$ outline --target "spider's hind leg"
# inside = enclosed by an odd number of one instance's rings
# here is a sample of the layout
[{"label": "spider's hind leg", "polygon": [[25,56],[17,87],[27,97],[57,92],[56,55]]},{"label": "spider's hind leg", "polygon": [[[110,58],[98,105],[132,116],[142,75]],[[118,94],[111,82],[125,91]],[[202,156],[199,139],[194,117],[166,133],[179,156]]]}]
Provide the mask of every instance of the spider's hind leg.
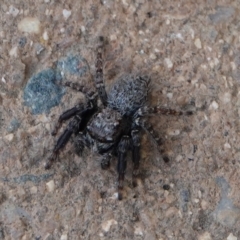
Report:
[{"label": "spider's hind leg", "polygon": [[148,116],[149,115],[153,114],[170,115],[174,116],[187,115],[191,115],[194,113],[191,111],[179,111],[172,109],[167,108],[159,106],[152,107],[146,106],[142,106],[144,107],[139,108],[137,112],[136,112],[134,116],[135,118],[140,117]]},{"label": "spider's hind leg", "polygon": [[122,194],[124,178],[127,165],[126,157],[128,149],[129,149],[130,145],[130,140],[129,136],[125,135],[121,138],[121,139],[118,145],[118,162],[117,166],[118,176],[118,199],[121,200],[122,200]]},{"label": "spider's hind leg", "polygon": [[144,129],[150,136],[151,138],[154,142],[158,149],[158,150],[161,154],[164,161],[167,162],[169,161],[169,157],[167,156],[163,147],[164,139],[160,137],[158,133],[154,130],[152,126],[146,119],[142,118],[136,118],[135,120],[135,124],[140,127]]},{"label": "spider's hind leg", "polygon": [[131,131],[132,143],[132,156],[133,166],[132,179],[132,183],[134,187],[137,185],[136,180],[136,178],[139,173],[140,154],[140,134],[139,129],[134,129]]}]

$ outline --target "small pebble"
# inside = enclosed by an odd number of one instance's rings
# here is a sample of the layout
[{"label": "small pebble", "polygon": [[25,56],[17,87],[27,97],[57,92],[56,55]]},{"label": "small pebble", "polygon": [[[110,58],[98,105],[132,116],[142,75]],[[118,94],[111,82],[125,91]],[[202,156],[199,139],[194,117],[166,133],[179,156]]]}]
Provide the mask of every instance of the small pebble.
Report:
[{"label": "small pebble", "polygon": [[36,34],[40,33],[40,22],[37,18],[31,17],[25,17],[27,18],[23,18],[18,24],[18,30],[22,32],[32,33]]},{"label": "small pebble", "polygon": [[17,46],[13,47],[10,51],[9,54],[11,57],[15,57],[15,59],[18,55],[18,47]]},{"label": "small pebble", "polygon": [[13,16],[14,17],[15,17],[19,14],[19,10],[13,6],[11,5],[10,4],[9,10],[10,11],[6,13],[9,14]]},{"label": "small pebble", "polygon": [[231,94],[228,92],[224,93],[224,95],[222,97],[223,104],[224,102],[225,104],[231,102]]},{"label": "small pebble", "polygon": [[63,12],[64,19],[67,20],[71,15],[71,11],[66,9],[63,9],[62,14]]},{"label": "small pebble", "polygon": [[194,43],[197,48],[200,49],[202,48],[202,46],[201,42],[199,38],[198,38],[196,39],[195,39]]},{"label": "small pebble", "polygon": [[175,215],[175,217],[178,213],[178,209],[175,207],[170,207],[170,209],[169,207],[165,213],[165,215],[167,218],[172,216]]},{"label": "small pebble", "polygon": [[142,226],[136,225],[138,226],[134,226],[134,234],[139,236],[143,236],[143,231],[141,227]]},{"label": "small pebble", "polygon": [[63,234],[62,236],[61,234],[60,240],[67,240],[68,239],[67,234]]},{"label": "small pebble", "polygon": [[48,32],[46,31],[44,31],[43,35],[43,39],[46,41],[49,40]]},{"label": "small pebble", "polygon": [[13,140],[14,135],[12,133],[7,135],[3,138],[10,142]]},{"label": "small pebble", "polygon": [[46,183],[47,189],[49,192],[53,192],[55,189],[55,184],[53,180],[50,181]]},{"label": "small pebble", "polygon": [[237,236],[236,238],[231,232],[227,238],[227,240],[237,240]]},{"label": "small pebble", "polygon": [[151,53],[149,57],[151,58],[149,59],[155,60],[157,58],[155,54]]},{"label": "small pebble", "polygon": [[215,101],[214,101],[210,104],[209,109],[212,110],[213,109],[214,110],[218,109],[219,106],[217,102]]},{"label": "small pebble", "polygon": [[169,58],[165,58],[164,61],[169,69],[171,69],[173,67],[173,63],[172,62]]},{"label": "small pebble", "polygon": [[224,146],[225,149],[231,149],[231,145],[229,143],[225,143]]},{"label": "small pebble", "polygon": [[106,232],[107,232],[111,229],[110,228],[113,224],[116,225],[118,224],[116,220],[112,219],[108,220],[103,223],[102,224],[102,229]]},{"label": "small pebble", "polygon": [[30,193],[33,194],[37,193],[37,188],[38,187],[34,186],[30,188]]},{"label": "small pebble", "polygon": [[209,232],[206,232],[204,233],[198,237],[198,240],[212,240],[211,236]]}]

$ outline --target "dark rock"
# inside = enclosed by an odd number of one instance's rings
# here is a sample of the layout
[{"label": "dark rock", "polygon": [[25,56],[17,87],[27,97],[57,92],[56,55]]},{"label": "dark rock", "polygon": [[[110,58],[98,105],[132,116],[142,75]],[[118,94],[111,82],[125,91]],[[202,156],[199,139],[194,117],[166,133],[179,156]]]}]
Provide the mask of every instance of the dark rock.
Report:
[{"label": "dark rock", "polygon": [[33,114],[40,114],[44,112],[49,112],[49,111],[52,107],[57,106],[60,102],[61,99],[65,92],[63,88],[57,85],[56,83],[62,79],[56,79],[56,75],[54,70],[52,69],[47,69],[33,76],[28,82],[24,90],[24,105],[30,107]]}]

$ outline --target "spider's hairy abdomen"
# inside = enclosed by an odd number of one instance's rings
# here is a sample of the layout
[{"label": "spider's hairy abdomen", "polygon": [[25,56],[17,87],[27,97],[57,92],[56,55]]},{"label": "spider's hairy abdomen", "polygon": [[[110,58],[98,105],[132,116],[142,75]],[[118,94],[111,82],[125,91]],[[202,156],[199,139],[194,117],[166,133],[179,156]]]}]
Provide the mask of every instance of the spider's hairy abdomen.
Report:
[{"label": "spider's hairy abdomen", "polygon": [[148,93],[150,78],[148,77],[129,75],[125,76],[121,77],[112,87],[109,93],[108,98],[108,105],[109,107],[118,111],[123,115],[130,116],[134,113],[135,113],[137,109],[141,107],[146,103]]}]

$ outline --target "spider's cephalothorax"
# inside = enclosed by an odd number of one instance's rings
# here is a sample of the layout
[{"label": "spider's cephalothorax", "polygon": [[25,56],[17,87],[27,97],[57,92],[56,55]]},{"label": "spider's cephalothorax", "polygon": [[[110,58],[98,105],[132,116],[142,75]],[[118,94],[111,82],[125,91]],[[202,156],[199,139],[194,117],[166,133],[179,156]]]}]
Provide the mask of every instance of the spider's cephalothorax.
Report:
[{"label": "spider's cephalothorax", "polygon": [[[63,113],[59,118],[58,123],[52,135],[55,135],[60,127],[62,122],[72,118],[67,127],[58,140],[54,148],[51,156],[46,163],[45,168],[50,168],[53,162],[69,140],[73,133],[75,137],[74,142],[77,154],[81,154],[85,146],[89,147],[93,146],[96,151],[102,155],[101,165],[103,169],[108,167],[113,154],[117,155],[118,161],[117,165],[118,179],[118,198],[122,200],[123,181],[127,164],[126,159],[127,150],[132,150],[133,172],[133,185],[137,185],[135,179],[138,173],[140,158],[140,131],[143,129],[148,132],[158,147],[161,147],[163,141],[153,129],[151,125],[146,120],[146,116],[156,113],[167,115],[181,115],[183,112],[160,107],[147,107],[147,98],[150,80],[147,76],[129,75],[125,75],[116,81],[107,95],[104,84],[103,73],[102,48],[98,46],[97,53],[95,84],[97,93],[89,90],[83,85],[77,83],[65,82],[64,85],[82,92],[86,95],[87,103],[83,104],[79,104]],[[101,100],[102,106],[98,107],[97,100],[98,96]]]}]

